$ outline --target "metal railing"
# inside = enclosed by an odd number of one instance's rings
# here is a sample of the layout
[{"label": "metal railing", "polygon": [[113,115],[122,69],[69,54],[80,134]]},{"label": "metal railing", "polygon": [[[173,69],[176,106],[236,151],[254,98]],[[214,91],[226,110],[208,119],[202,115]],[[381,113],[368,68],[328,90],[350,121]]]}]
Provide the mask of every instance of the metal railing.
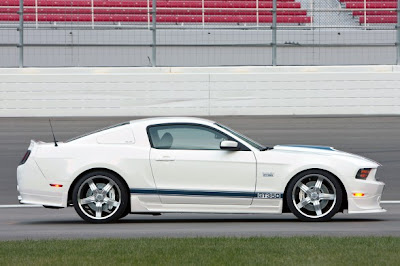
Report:
[{"label": "metal railing", "polygon": [[[16,47],[18,51],[18,67],[25,67],[24,48],[52,48],[57,47],[72,48],[84,48],[115,47],[112,49],[133,48],[151,48],[151,57],[147,56],[150,66],[183,65],[189,64],[170,63],[166,57],[174,57],[175,48],[200,53],[192,65],[196,65],[196,61],[202,61],[199,65],[226,65],[222,62],[228,61],[230,55],[219,63],[209,58],[210,64],[203,63],[202,55],[217,54],[213,49],[231,49],[232,56],[240,51],[244,57],[251,52],[241,50],[245,48],[252,49],[265,49],[259,52],[265,57],[265,63],[260,63],[256,59],[254,65],[285,65],[290,64],[290,56],[294,57],[293,64],[297,64],[296,57],[307,55],[312,55],[314,61],[308,64],[312,65],[325,62],[320,58],[339,49],[369,49],[373,55],[363,55],[372,57],[366,61],[374,63],[373,58],[381,59],[380,53],[384,53],[390,62],[400,64],[400,0],[397,0],[397,8],[369,8],[367,0],[363,0],[363,8],[345,8],[337,1],[337,6],[328,7],[321,5],[321,1],[313,0],[299,0],[307,12],[306,16],[311,18],[309,23],[281,23],[278,19],[278,12],[291,12],[300,10],[292,8],[278,8],[277,0],[272,0],[272,8],[261,8],[259,0],[255,0],[255,8],[218,8],[206,6],[205,0],[201,0],[201,8],[157,7],[157,0],[147,0],[146,7],[124,7],[123,10],[134,12],[145,9],[146,22],[136,22],[96,21],[96,12],[103,10],[110,12],[121,9],[121,7],[101,7],[95,6],[95,0],[91,0],[91,5],[77,8],[83,10],[90,15],[90,21],[48,22],[42,22],[40,18],[41,10],[49,10],[55,7],[40,6],[37,0],[32,8],[35,19],[28,22],[24,21],[24,11],[23,0],[20,0],[18,12],[19,19],[18,24],[14,21],[0,22],[0,30],[9,30],[16,29],[18,33],[18,42],[14,44],[9,42],[0,44],[0,49],[7,47]],[[98,40],[86,42],[82,41],[62,41],[51,38],[32,38],[36,30],[47,37],[57,31],[65,31],[66,36],[61,37],[67,39],[68,30],[70,35],[74,35],[76,31],[96,31]],[[157,22],[157,16],[161,14],[172,17],[173,13],[168,14],[168,10],[199,11],[202,20],[196,23],[184,22]],[[256,18],[245,22],[214,23],[208,22],[208,12],[226,11],[235,12],[236,16],[249,17],[249,11]],[[138,33],[143,34],[132,42],[105,42],[106,37],[99,38],[101,31],[110,35],[108,39],[112,39],[112,31],[119,32],[124,30],[134,34]],[[369,14],[373,11],[394,12],[397,16],[397,23],[385,23],[373,24],[368,22]],[[267,11],[273,21],[267,22],[262,20]],[[229,35],[240,36],[233,41],[223,38]],[[354,11],[363,12],[359,17],[351,16]],[[72,7],[56,7],[61,10],[65,9],[66,13]],[[213,39],[205,38],[206,34],[215,36],[221,34]],[[157,61],[160,52],[163,59],[161,64]],[[242,60],[245,65],[253,65],[251,61]],[[167,49],[174,50],[173,54],[168,55]],[[335,62],[335,55],[331,55],[331,61]],[[28,34],[30,40],[24,42]],[[304,59],[304,64],[307,65],[308,59]],[[149,41],[140,41],[140,37]],[[132,62],[132,66],[141,65]],[[75,66],[72,61],[68,66]],[[199,40],[199,32],[203,39]],[[342,64],[352,64],[346,61]],[[239,62],[230,65],[243,64]],[[47,53],[42,49],[40,53]],[[191,62],[188,56],[186,61]],[[136,54],[142,52],[131,52]],[[150,34],[150,39],[146,29]]]}]

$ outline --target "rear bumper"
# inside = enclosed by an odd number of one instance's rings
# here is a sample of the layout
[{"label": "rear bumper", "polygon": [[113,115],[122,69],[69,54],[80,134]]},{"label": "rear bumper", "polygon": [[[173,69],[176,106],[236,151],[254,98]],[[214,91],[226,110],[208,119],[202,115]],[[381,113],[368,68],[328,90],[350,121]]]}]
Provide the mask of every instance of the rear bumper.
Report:
[{"label": "rear bumper", "polygon": [[[378,213],[387,212],[380,205],[382,194],[385,184],[382,182],[376,181],[360,180],[356,180],[354,184],[352,184],[352,190],[348,191],[348,213],[352,214],[363,213]],[[355,197],[352,193],[364,193],[364,197]]]},{"label": "rear bumper", "polygon": [[51,187],[49,182],[43,175],[41,171],[34,160],[30,158],[25,164],[21,165],[17,168],[17,190],[19,194],[18,199],[21,204],[28,204],[43,205],[59,207],[66,207],[67,205],[68,189],[66,188],[70,186],[64,186],[60,188]]}]

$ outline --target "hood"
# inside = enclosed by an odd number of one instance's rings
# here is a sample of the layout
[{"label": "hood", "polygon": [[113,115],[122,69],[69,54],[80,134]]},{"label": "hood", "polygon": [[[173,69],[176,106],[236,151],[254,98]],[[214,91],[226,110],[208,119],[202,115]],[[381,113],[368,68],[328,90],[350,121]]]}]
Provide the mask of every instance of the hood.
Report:
[{"label": "hood", "polygon": [[374,164],[376,168],[377,167],[381,165],[381,164],[368,158],[362,157],[362,156],[346,152],[337,150],[335,148],[327,146],[302,145],[277,145],[272,149],[279,151],[284,151],[298,153],[312,154],[316,154],[328,156],[338,156],[350,158]]}]

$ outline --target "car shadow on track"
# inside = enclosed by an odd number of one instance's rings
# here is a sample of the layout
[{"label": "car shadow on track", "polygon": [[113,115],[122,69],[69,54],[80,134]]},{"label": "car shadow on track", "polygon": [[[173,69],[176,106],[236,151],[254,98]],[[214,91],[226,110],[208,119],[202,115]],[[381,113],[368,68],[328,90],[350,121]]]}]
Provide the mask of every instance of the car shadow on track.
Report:
[{"label": "car shadow on track", "polygon": [[[360,219],[354,218],[347,219],[345,218],[339,218],[333,219],[328,222],[303,222],[295,218],[280,219],[239,219],[235,218],[229,219],[204,219],[194,218],[190,219],[186,218],[178,219],[180,218],[155,218],[137,219],[133,219],[128,217],[115,222],[109,224],[168,224],[185,223],[189,224],[200,223],[256,223],[265,223],[308,224],[324,224],[349,223],[357,222],[358,223],[383,222],[388,220],[383,219],[369,218],[371,219],[359,218]],[[70,225],[83,224],[94,225],[82,220],[44,220],[42,221],[28,221],[20,222],[17,224],[32,225]]]}]

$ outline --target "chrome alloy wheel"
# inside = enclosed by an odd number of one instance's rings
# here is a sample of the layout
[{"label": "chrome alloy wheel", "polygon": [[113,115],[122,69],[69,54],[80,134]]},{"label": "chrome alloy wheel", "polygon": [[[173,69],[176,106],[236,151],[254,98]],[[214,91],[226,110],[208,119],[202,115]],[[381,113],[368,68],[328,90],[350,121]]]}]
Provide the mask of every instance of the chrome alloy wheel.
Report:
[{"label": "chrome alloy wheel", "polygon": [[79,207],[83,213],[91,219],[100,220],[106,219],[110,217],[116,213],[120,207],[121,203],[121,191],[117,184],[110,178],[106,176],[97,175],[87,179],[80,185],[77,196],[77,202]]},{"label": "chrome alloy wheel", "polygon": [[293,204],[297,210],[299,212],[303,215],[310,218],[320,218],[330,213],[335,206],[336,201],[337,197],[336,189],[334,185],[326,176],[319,174],[308,174],[298,180],[294,186],[292,193],[292,198]]}]

